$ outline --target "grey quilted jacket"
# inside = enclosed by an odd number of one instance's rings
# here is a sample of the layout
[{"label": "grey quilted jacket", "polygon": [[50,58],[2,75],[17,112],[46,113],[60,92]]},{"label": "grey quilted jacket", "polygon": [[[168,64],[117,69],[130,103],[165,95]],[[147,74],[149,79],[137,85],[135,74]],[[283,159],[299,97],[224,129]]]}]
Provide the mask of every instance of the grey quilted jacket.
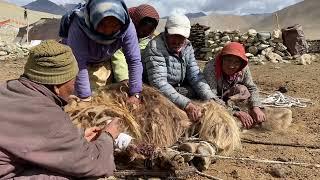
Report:
[{"label": "grey quilted jacket", "polygon": [[190,101],[190,99],[178,93],[174,87],[180,86],[183,82],[187,82],[201,99],[204,100],[212,99],[216,97],[212,91],[201,73],[194,56],[194,51],[192,45],[188,40],[187,44],[182,51],[180,56],[174,54],[169,52],[167,46],[165,39],[165,35],[166,34],[162,33],[150,41],[142,55],[142,60],[144,67],[144,77],[152,87],[153,86],[158,89],[167,97],[174,103],[181,108],[184,109]]}]

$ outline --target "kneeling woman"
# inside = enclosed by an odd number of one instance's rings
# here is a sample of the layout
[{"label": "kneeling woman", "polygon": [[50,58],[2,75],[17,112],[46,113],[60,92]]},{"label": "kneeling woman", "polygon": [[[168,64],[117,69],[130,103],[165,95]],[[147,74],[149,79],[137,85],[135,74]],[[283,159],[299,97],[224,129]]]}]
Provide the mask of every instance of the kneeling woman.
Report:
[{"label": "kneeling woman", "polygon": [[230,99],[235,100],[248,100],[249,106],[249,113],[242,111],[236,111],[233,115],[237,117],[242,123],[244,127],[251,128],[254,124],[262,122],[266,120],[265,115],[260,109],[261,103],[259,99],[259,95],[257,87],[252,79],[251,73],[248,66],[248,60],[245,54],[245,50],[242,44],[234,42],[228,44],[222,49],[221,53],[217,55],[215,59],[207,63],[204,70],[204,75],[213,92],[222,99],[226,102]]}]

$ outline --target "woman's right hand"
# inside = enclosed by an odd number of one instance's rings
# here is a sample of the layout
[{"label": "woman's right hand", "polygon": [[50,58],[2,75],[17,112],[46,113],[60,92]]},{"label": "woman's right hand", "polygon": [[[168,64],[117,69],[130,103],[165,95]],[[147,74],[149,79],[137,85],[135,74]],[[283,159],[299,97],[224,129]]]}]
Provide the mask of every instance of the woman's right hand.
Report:
[{"label": "woman's right hand", "polygon": [[249,112],[250,116],[251,114],[253,118],[256,122],[257,123],[261,123],[266,121],[266,117],[264,113],[260,108],[261,107],[253,107]]},{"label": "woman's right hand", "polygon": [[190,119],[194,121],[198,121],[201,118],[202,114],[202,108],[190,102],[185,108],[185,111]]},{"label": "woman's right hand", "polygon": [[242,123],[243,125],[246,129],[250,129],[253,126],[254,122],[253,118],[247,113],[242,111],[240,111],[235,113],[234,112],[234,116],[238,118]]}]

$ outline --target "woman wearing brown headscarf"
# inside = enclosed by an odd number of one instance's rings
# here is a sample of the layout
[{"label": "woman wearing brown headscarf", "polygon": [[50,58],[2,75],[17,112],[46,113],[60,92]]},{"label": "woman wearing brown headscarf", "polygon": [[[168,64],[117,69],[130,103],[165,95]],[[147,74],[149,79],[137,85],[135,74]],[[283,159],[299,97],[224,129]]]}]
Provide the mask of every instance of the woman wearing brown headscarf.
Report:
[{"label": "woman wearing brown headscarf", "polygon": [[[143,50],[151,39],[152,39],[153,32],[154,32],[158,24],[159,20],[159,15],[155,8],[152,6],[147,4],[143,4],[136,7],[129,8],[129,14],[131,19],[135,26],[137,32],[137,36],[139,40],[140,51],[141,50]],[[114,55],[112,58],[112,63],[114,79],[117,82],[123,81],[128,79],[128,69],[126,61],[127,56],[126,58],[120,49]]]}]

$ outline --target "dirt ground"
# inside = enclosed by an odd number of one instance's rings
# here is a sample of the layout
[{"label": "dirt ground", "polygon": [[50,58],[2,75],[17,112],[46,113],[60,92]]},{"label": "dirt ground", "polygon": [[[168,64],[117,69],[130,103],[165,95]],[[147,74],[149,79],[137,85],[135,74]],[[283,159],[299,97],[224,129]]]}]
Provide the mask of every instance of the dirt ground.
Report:
[{"label": "dirt ground", "polygon": [[[313,145],[320,146],[320,122],[318,117],[320,114],[320,58],[318,61],[306,66],[290,64],[274,64],[268,63],[265,65],[251,65],[250,67],[255,81],[262,91],[272,93],[281,86],[285,86],[289,89],[287,94],[291,96],[311,99],[314,104],[304,108],[292,108],[293,114],[293,122],[290,128],[283,132],[263,132],[255,130],[250,131],[243,135],[244,138],[265,142],[282,143],[289,143],[305,145]],[[292,165],[277,165],[227,160],[217,160],[206,173],[224,179],[304,179],[320,179],[320,168],[303,167]],[[290,161],[320,164],[320,149],[315,149],[265,145],[249,144],[243,143],[243,149],[235,153],[231,156],[238,157],[248,157],[252,158],[285,161]],[[0,61],[0,84],[6,80],[18,77],[23,71],[23,66],[26,60],[12,60],[8,61]],[[189,179],[205,179],[202,177],[196,176]],[[275,178],[277,173],[282,178]]]},{"label": "dirt ground", "polygon": [[[292,108],[293,114],[293,121],[291,126],[288,130],[281,132],[263,132],[256,130],[251,130],[241,136],[244,138],[263,142],[282,143],[308,145],[313,145],[320,146],[320,122],[319,118],[320,112],[320,59],[307,66],[288,64],[276,64],[268,63],[265,65],[250,65],[254,80],[262,92],[272,93],[282,86],[287,86],[289,96],[311,99],[314,104],[310,105],[306,108]],[[257,163],[226,160],[217,160],[206,173],[224,179],[304,179],[312,179],[316,180],[320,179],[320,168],[301,167],[292,165],[277,165]],[[291,147],[265,145],[249,144],[243,143],[242,149],[231,156],[237,157],[246,157],[258,159],[264,159],[282,161],[290,161],[320,164],[320,149],[314,149]],[[277,178],[276,174],[280,174],[281,178]],[[194,179],[204,179],[202,178],[191,178]]]}]

